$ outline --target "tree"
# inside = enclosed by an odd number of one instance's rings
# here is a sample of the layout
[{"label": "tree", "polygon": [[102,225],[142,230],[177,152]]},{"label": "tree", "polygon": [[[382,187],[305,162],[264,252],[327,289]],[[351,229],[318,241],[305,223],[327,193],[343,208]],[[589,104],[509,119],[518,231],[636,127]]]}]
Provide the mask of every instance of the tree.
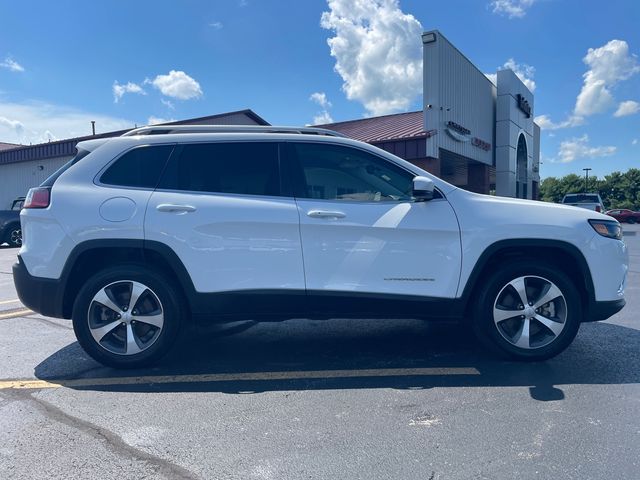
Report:
[{"label": "tree", "polygon": [[[615,171],[601,179],[595,176],[589,177],[587,188],[588,192],[598,192],[603,200],[606,209],[621,208],[627,208],[640,211],[640,169],[632,168],[624,173]],[[540,199],[544,201],[559,203],[566,194],[583,192],[585,188],[584,178],[575,174],[570,174],[560,178],[548,177],[540,183]]]}]

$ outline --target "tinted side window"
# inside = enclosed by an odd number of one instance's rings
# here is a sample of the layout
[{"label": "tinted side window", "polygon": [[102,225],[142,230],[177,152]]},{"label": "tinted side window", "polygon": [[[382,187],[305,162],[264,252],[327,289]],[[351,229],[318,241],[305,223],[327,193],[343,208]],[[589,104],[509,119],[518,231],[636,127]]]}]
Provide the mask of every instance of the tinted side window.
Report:
[{"label": "tinted side window", "polygon": [[413,175],[388,161],[359,150],[335,145],[307,143],[293,144],[294,154],[302,168],[305,185],[297,189],[297,196],[303,198],[354,201],[398,201],[411,199]]},{"label": "tinted side window", "polygon": [[183,145],[181,154],[172,159],[161,182],[160,187],[165,189],[219,193],[280,196],[280,184],[278,150],[278,143],[250,143],[213,143],[189,144]]},{"label": "tinted side window", "polygon": [[130,187],[155,188],[158,182],[163,169],[170,154],[173,149],[173,145],[160,145],[158,146],[146,146],[133,149],[126,153],[108,168],[100,178],[100,182],[104,184]]}]

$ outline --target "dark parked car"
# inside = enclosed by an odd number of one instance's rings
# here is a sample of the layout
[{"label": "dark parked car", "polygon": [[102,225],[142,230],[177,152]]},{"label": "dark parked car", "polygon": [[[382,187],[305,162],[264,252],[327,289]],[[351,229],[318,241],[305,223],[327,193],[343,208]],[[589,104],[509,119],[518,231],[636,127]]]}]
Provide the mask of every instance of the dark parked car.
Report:
[{"label": "dark parked car", "polygon": [[636,223],[640,223],[640,212],[633,211],[628,209],[613,209],[615,210],[610,210],[606,212],[606,214],[613,217],[620,222],[626,222],[632,224]]},{"label": "dark parked car", "polygon": [[0,210],[0,244],[6,243],[11,247],[20,247],[22,244],[22,236],[20,220],[20,211],[24,203],[24,197],[20,197],[13,201],[12,206],[10,210]]}]

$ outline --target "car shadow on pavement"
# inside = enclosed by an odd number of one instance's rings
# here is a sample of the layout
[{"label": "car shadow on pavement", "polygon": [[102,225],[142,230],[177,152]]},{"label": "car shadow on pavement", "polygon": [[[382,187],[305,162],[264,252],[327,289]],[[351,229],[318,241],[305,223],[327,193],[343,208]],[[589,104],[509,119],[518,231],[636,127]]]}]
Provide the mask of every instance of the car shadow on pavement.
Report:
[{"label": "car shadow on pavement", "polygon": [[[199,392],[252,393],[275,391],[372,388],[425,389],[440,387],[529,386],[531,398],[542,401],[562,400],[565,395],[562,386],[576,384],[619,384],[640,383],[640,331],[609,323],[584,324],[572,346],[561,355],[545,362],[529,363],[505,361],[488,355],[476,347],[475,340],[457,324],[428,324],[418,321],[334,320],[327,321],[293,320],[279,323],[238,322],[184,335],[172,352],[155,367],[142,370],[117,370],[101,366],[90,359],[75,342],[54,353],[35,368],[35,377],[80,390],[143,392]],[[189,375],[190,380],[153,383],[152,379],[123,383],[122,378],[158,376],[169,377]],[[230,380],[199,381],[197,375],[230,374]],[[322,378],[305,378],[304,372],[323,371]],[[285,372],[289,378],[269,379],[271,372]],[[375,375],[390,369],[406,369],[406,373]],[[416,370],[427,368],[436,373],[413,374]],[[367,375],[357,376],[360,370],[367,370]],[[239,379],[244,374],[249,374],[250,379]],[[342,373],[333,377],[331,371]]]}]

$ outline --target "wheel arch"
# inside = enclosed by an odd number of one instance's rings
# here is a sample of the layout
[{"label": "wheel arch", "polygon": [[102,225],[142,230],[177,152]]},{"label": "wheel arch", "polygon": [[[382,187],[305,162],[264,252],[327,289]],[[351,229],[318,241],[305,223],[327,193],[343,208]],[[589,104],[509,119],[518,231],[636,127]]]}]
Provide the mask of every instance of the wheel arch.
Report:
[{"label": "wheel arch", "polygon": [[0,233],[0,243],[2,242],[1,241],[6,239],[10,233],[12,228],[17,225],[20,229],[21,227],[21,223],[19,219],[15,220],[11,220],[7,221],[4,225],[2,225]]},{"label": "wheel arch", "polygon": [[473,300],[482,285],[482,280],[491,268],[498,264],[522,258],[533,259],[556,265],[566,273],[575,283],[585,307],[584,319],[590,318],[589,311],[595,303],[595,291],[590,270],[584,256],[576,246],[565,241],[546,239],[514,239],[498,241],[492,244],[483,251],[475,265],[464,287],[461,297],[464,306],[465,316],[468,316],[469,310],[474,304]]},{"label": "wheel arch", "polygon": [[60,278],[63,285],[62,291],[61,308],[64,318],[71,318],[74,301],[84,282],[91,275],[105,267],[118,263],[142,264],[160,271],[168,278],[177,278],[177,287],[191,309],[195,291],[192,280],[183,264],[175,252],[169,247],[159,242],[152,241],[125,239],[102,239],[100,240],[88,240],[77,245],[69,255]]}]

